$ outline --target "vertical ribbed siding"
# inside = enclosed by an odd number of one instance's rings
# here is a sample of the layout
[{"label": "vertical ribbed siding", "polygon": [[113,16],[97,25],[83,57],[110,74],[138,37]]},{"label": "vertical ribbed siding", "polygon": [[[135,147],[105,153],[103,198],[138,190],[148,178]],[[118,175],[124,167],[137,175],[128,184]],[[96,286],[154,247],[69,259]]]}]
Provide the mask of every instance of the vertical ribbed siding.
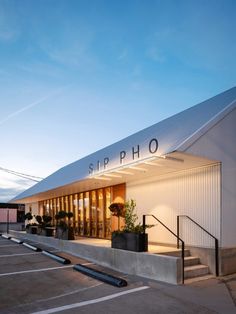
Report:
[{"label": "vertical ribbed siding", "polygon": [[[195,169],[187,170],[171,176],[170,175],[160,178],[152,178],[152,181],[127,185],[127,197],[135,199],[138,205],[138,210],[140,218],[143,213],[155,215],[159,219],[176,233],[176,219],[177,215],[188,215],[216,237],[220,240],[220,164],[214,165]],[[191,222],[185,218],[181,218],[180,229],[180,235],[187,245],[191,245],[203,247],[214,247],[214,241]],[[171,235],[159,224],[148,231],[150,241],[169,243],[176,243],[175,238]],[[156,223],[152,218],[148,218],[148,223]]]}]

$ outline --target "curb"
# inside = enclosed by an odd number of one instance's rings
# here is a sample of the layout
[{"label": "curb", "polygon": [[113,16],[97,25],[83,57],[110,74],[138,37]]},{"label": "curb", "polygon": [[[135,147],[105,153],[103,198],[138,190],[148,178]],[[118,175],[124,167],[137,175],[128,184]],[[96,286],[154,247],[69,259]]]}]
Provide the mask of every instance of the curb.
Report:
[{"label": "curb", "polygon": [[63,264],[69,264],[72,262],[69,259],[62,257],[58,255],[57,255],[45,250],[43,250],[42,253],[43,254],[50,257]]},{"label": "curb", "polygon": [[22,240],[12,237],[11,236],[10,240],[19,244],[22,244],[24,242]]},{"label": "curb", "polygon": [[6,239],[9,239],[10,241],[11,238],[12,237],[4,234],[1,235],[1,236]]},{"label": "curb", "polygon": [[22,244],[27,247],[37,252],[40,252],[43,251],[39,248],[25,242],[22,243]]},{"label": "curb", "polygon": [[86,266],[79,264],[77,264],[72,268],[84,274],[112,285],[118,287],[123,287],[127,286],[127,282],[123,279],[118,277],[113,276],[97,270],[95,270]]}]

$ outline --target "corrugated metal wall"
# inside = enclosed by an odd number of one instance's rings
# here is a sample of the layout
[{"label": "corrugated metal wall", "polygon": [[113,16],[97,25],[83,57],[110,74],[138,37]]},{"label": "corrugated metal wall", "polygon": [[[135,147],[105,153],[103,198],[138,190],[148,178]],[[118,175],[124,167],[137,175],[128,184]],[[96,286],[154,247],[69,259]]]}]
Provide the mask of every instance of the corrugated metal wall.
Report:
[{"label": "corrugated metal wall", "polygon": [[[177,231],[177,227],[176,219],[177,215],[188,215],[220,240],[221,231],[220,230],[221,206],[220,179],[221,173],[220,168],[220,164],[213,165],[184,171],[163,177],[150,178],[149,180],[127,184],[127,199],[132,198],[136,200],[139,217],[141,222],[143,213],[155,215],[159,219],[175,232]],[[197,227],[185,218],[180,218],[180,237],[184,240],[186,244],[202,247],[214,247],[214,241]],[[155,227],[149,230],[149,241],[172,244],[176,244],[176,239],[165,230],[158,222]],[[157,223],[151,217],[147,219],[147,223],[153,224]]]}]

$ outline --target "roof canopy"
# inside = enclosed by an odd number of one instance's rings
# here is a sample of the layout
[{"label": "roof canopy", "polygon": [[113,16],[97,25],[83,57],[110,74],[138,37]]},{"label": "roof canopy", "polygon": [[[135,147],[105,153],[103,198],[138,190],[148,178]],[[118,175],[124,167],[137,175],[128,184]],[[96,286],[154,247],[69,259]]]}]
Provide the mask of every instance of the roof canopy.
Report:
[{"label": "roof canopy", "polygon": [[12,201],[30,202],[34,201],[87,190],[102,186],[106,186],[139,179],[150,175],[150,168],[152,175],[160,175],[175,171],[186,169],[195,166],[206,165],[215,161],[209,160],[199,157],[185,154],[186,149],[236,107],[236,87],[231,89],[175,115],[136,133],[120,141],[83,158],[60,169],[13,199]]}]

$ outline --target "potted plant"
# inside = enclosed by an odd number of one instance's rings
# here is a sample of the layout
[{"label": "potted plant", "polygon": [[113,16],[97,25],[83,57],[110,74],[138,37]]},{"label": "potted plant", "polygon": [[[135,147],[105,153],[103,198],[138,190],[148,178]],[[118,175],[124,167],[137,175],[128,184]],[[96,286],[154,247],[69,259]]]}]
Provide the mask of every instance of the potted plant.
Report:
[{"label": "potted plant", "polygon": [[[55,216],[56,221],[57,219],[56,230],[56,237],[65,240],[74,240],[74,234],[73,229],[70,223],[70,219],[73,217],[73,213],[71,212],[59,211]],[[68,221],[67,223],[66,219],[67,217]]]},{"label": "potted plant", "polygon": [[26,226],[26,232],[28,233],[37,234],[37,223],[31,223],[31,222],[33,218],[33,216],[31,212],[29,212],[24,215],[24,219],[28,221],[27,225]]},{"label": "potted plant", "polygon": [[120,217],[125,217],[125,210],[124,205],[125,204],[117,202],[119,203],[112,203],[109,207],[110,210],[112,215],[117,217],[118,219],[118,230],[120,230]]},{"label": "potted plant", "polygon": [[[139,252],[143,252],[148,251],[148,234],[143,230],[143,226],[139,223],[137,224],[138,217],[135,210],[136,206],[136,202],[132,199],[127,201],[124,206],[125,210],[124,217],[125,224],[122,230],[114,231],[112,234],[112,248],[115,248],[127,250]],[[146,225],[144,229],[152,227],[152,225]]]},{"label": "potted plant", "polygon": [[34,217],[38,223],[38,234],[45,236],[53,236],[53,233],[55,228],[51,225],[52,217],[48,215],[43,215],[42,217],[39,215],[38,215]]}]

